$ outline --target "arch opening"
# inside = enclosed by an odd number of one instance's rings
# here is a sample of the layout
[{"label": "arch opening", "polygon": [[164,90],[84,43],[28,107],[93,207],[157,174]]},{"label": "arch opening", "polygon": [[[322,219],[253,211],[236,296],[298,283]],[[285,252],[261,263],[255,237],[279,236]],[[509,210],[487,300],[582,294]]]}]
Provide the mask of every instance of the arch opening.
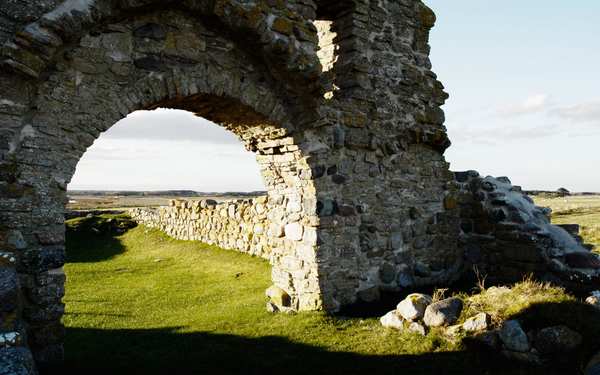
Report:
[{"label": "arch opening", "polygon": [[197,18],[178,10],[140,15],[98,28],[66,46],[37,88],[35,94],[35,109],[28,117],[27,130],[14,152],[19,162],[21,180],[30,177],[31,187],[27,188],[29,213],[18,230],[27,246],[22,264],[24,298],[22,302],[29,346],[40,364],[62,359],[64,329],[61,323],[65,277],[61,269],[65,261],[65,237],[64,216],[68,185],[82,156],[95,139],[124,117],[135,111],[168,108],[189,111],[217,123],[237,136],[249,151],[255,152],[268,195],[263,204],[265,220],[260,250],[251,243],[247,251],[268,258],[272,267],[271,281],[285,297],[280,308],[299,310],[321,309],[321,297],[316,257],[318,221],[316,195],[309,159],[303,149],[303,137],[296,132],[297,123],[306,120],[292,116],[301,104],[288,99],[272,76],[268,66],[258,64],[225,36],[212,32]]},{"label": "arch opening", "polygon": [[[156,194],[165,195],[170,191],[191,197],[193,193],[246,192],[265,192],[265,187],[254,154],[246,149],[238,137],[230,131],[189,111],[158,108],[154,110],[135,111],[117,123],[99,137],[80,159],[75,174],[68,186],[69,195],[74,194],[80,197],[88,192],[109,193],[125,193],[130,197]],[[85,208],[89,203],[81,201],[69,203],[69,208]],[[115,207],[125,207],[114,201]]]}]

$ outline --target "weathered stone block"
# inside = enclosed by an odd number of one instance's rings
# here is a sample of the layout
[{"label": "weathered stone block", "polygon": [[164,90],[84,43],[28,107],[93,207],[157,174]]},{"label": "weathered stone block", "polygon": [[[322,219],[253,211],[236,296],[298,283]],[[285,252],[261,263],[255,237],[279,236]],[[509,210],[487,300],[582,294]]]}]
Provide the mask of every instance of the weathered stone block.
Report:
[{"label": "weathered stone block", "polygon": [[9,347],[7,348],[0,348],[0,374],[5,375],[32,375],[36,374],[35,366],[32,354],[31,353],[28,348],[22,347]]},{"label": "weathered stone block", "polygon": [[7,313],[12,312],[18,308],[18,278],[16,270],[12,267],[0,267],[0,313]]},{"label": "weathered stone block", "polygon": [[299,223],[290,223],[292,224],[287,224],[285,227],[285,235],[287,239],[294,241],[298,241],[302,240],[302,238],[304,230],[303,226]]}]

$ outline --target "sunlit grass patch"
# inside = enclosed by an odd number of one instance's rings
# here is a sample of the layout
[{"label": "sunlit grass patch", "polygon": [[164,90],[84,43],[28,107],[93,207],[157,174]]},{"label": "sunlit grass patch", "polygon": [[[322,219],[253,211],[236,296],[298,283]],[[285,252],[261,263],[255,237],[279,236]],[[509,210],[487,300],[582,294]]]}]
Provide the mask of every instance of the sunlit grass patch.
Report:
[{"label": "sunlit grass patch", "polygon": [[542,206],[549,207],[553,210],[552,221],[555,224],[578,224],[582,227],[580,234],[583,238],[585,242],[594,246],[596,252],[600,252],[600,196],[573,196],[561,198],[539,198],[535,197],[536,204]]},{"label": "sunlit grass patch", "polygon": [[[266,338],[279,337],[289,348],[289,357],[294,358],[299,347],[301,353],[306,352],[307,362],[317,366],[328,358],[320,352],[372,356],[420,355],[425,353],[457,351],[460,347],[435,334],[424,337],[408,332],[402,333],[381,327],[378,318],[349,318],[332,316],[322,312],[300,313],[295,315],[271,314],[266,311],[264,292],[270,284],[270,264],[262,259],[196,242],[174,240],[158,231],[139,226],[121,235],[91,231],[92,224],[105,221],[109,217],[72,220],[68,223],[70,227],[67,245],[69,263],[65,267],[68,279],[64,322],[68,331],[66,345],[67,363],[78,368],[84,362],[106,367],[110,355],[115,368],[129,368],[131,364],[114,351],[125,351],[129,360],[136,359],[148,367],[157,366],[157,360],[170,361],[176,359],[186,368],[199,368],[201,361],[212,362],[212,356],[221,361],[228,351],[240,350],[231,341],[219,339],[225,335],[256,342],[259,347],[246,348],[250,353],[258,350],[263,357],[261,366],[270,367],[268,353],[279,350]],[[214,337],[215,353],[198,353],[190,343],[211,341]],[[182,345],[183,353],[177,350]]]},{"label": "sunlit grass patch", "polygon": [[[87,373],[103,370],[113,374],[230,373],[268,374],[283,371],[287,374],[328,373],[363,374],[373,372],[387,374],[403,372],[417,375],[437,373],[458,374],[520,374],[524,366],[500,358],[496,353],[466,352],[460,340],[449,340],[440,329],[433,329],[425,336],[382,327],[377,315],[361,318],[329,315],[323,312],[309,312],[292,315],[267,313],[264,292],[271,283],[270,266],[266,260],[196,242],[174,240],[158,231],[139,226],[122,234],[94,230],[114,217],[76,219],[70,222],[67,240],[67,276],[65,325],[67,329],[64,371]],[[561,302],[573,300],[559,289],[526,281],[516,286],[511,295],[492,298],[490,288],[466,305],[462,320],[481,310],[503,317],[521,313],[535,303]],[[538,369],[528,369],[527,374],[538,373]]]}]

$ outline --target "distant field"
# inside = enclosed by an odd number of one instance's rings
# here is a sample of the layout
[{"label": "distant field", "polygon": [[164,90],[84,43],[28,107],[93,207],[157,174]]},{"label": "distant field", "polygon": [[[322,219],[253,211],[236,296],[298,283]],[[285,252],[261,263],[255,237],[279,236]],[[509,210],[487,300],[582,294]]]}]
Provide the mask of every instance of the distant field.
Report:
[{"label": "distant field", "polygon": [[600,251],[600,195],[594,195],[590,196],[572,196],[560,198],[554,198],[534,197],[535,203],[540,206],[549,207],[553,210],[552,218],[552,222],[556,224],[579,224],[581,227],[581,234],[586,242],[595,246],[595,251]]},{"label": "distant field", "polygon": [[218,201],[233,199],[247,199],[252,197],[247,196],[229,195],[206,195],[190,197],[174,196],[154,196],[150,195],[146,196],[104,195],[69,195],[69,202],[66,209],[73,210],[117,209],[121,208],[142,207],[154,207],[168,205],[169,200],[174,199],[196,200],[207,199],[212,199]]}]

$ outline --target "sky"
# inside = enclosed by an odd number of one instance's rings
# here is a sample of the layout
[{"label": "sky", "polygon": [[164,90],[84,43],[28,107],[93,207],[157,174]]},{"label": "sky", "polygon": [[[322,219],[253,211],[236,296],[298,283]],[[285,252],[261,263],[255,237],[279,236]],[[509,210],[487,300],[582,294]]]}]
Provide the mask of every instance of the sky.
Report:
[{"label": "sky", "polygon": [[117,123],[98,138],[86,152],[78,164],[76,172],[68,188],[74,190],[192,190],[205,192],[265,190],[254,154],[245,150],[243,145],[234,134],[215,124],[186,111],[160,109],[152,111],[137,111]]},{"label": "sky", "polygon": [[452,170],[474,169],[485,175],[508,176],[514,184],[530,189],[554,190],[562,186],[573,191],[600,191],[600,40],[600,1],[594,0],[427,0],[426,3],[437,13],[437,23],[431,35],[433,69],[451,97],[443,108],[446,114],[446,126],[453,144],[446,154]]},{"label": "sky", "polygon": [[[446,154],[452,170],[478,170],[482,175],[508,176],[514,184],[529,189],[554,190],[562,186],[572,191],[600,191],[600,51],[598,38],[600,34],[600,1],[594,0],[493,0],[425,0],[438,16],[431,38],[433,69],[451,97],[443,108],[446,114],[446,126],[453,144]],[[234,135],[207,121],[183,111],[159,110],[148,112],[135,112],[103,134],[85,154],[70,185],[70,189],[137,190],[187,189],[201,191],[247,191],[264,189],[254,154],[246,151]]]}]

